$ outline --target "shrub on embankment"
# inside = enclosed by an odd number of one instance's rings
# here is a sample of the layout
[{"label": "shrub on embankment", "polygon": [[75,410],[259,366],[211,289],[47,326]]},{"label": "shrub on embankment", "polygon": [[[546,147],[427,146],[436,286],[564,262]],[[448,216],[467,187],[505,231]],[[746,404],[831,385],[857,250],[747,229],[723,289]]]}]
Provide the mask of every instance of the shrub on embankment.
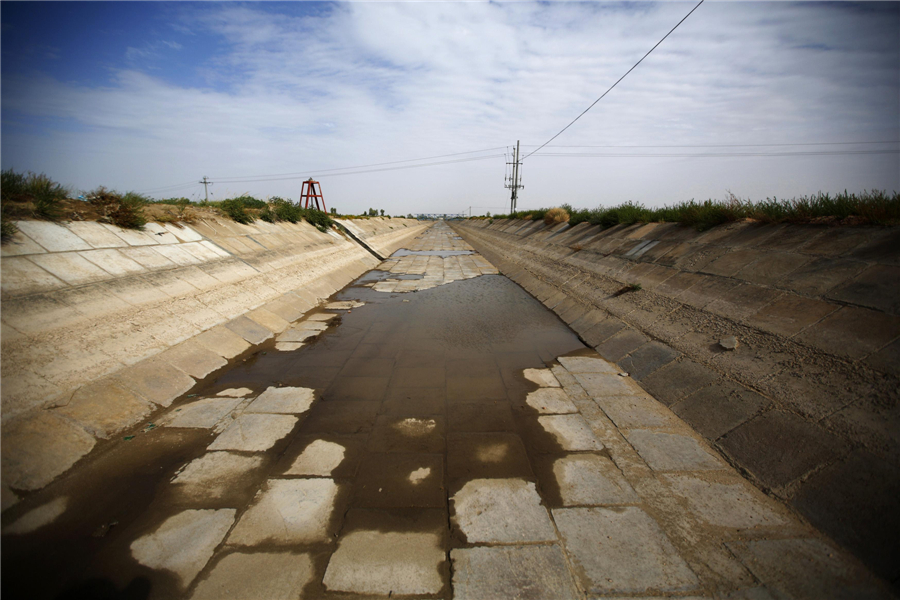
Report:
[{"label": "shrub on embankment", "polygon": [[[884,225],[900,223],[900,193],[874,190],[856,194],[845,192],[833,195],[824,193],[788,199],[767,198],[763,201],[744,200],[731,195],[725,200],[688,201],[660,208],[647,208],[639,203],[628,202],[617,206],[588,209],[575,209],[566,203],[560,207],[569,213],[569,225],[575,225],[584,222],[608,228],[620,224],[628,225],[641,222],[676,222],[702,231],[720,224],[746,219],[751,219],[765,223],[799,223],[822,222],[857,225],[869,224]],[[542,220],[551,209],[542,209],[521,211],[508,215],[494,215],[492,219],[516,218]]]}]

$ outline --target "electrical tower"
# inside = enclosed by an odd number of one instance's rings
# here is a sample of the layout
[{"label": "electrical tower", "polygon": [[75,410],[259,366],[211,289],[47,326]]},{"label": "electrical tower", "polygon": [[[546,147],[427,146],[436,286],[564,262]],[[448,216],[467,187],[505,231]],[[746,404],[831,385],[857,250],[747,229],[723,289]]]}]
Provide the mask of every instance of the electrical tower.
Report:
[{"label": "electrical tower", "polygon": [[208,181],[208,176],[204,176],[202,180],[198,183],[200,183],[204,185],[205,197],[205,201],[208,202],[208,187],[206,187],[214,182]]},{"label": "electrical tower", "polygon": [[512,174],[506,178],[506,182],[505,187],[512,190],[511,195],[510,214],[515,213],[517,203],[518,189],[525,187],[521,184],[521,175],[520,168],[521,164],[520,153],[520,142],[517,140],[514,156],[514,161],[506,165],[512,165]]}]

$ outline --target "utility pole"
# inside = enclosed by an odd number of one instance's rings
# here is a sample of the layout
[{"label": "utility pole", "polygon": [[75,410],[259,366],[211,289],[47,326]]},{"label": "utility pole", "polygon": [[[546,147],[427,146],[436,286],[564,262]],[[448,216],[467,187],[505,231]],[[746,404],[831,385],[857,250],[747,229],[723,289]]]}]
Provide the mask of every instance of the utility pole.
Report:
[{"label": "utility pole", "polygon": [[207,185],[214,183],[210,181],[208,181],[208,176],[204,176],[202,180],[198,183],[200,183],[204,185],[205,197],[205,201],[208,202],[208,190]]},{"label": "utility pole", "polygon": [[517,203],[518,189],[524,187],[521,183],[521,177],[519,169],[521,163],[520,156],[520,141],[517,141],[514,157],[514,161],[511,163],[506,163],[512,165],[512,175],[509,180],[509,184],[504,187],[511,188],[511,203],[510,214],[515,213]]}]

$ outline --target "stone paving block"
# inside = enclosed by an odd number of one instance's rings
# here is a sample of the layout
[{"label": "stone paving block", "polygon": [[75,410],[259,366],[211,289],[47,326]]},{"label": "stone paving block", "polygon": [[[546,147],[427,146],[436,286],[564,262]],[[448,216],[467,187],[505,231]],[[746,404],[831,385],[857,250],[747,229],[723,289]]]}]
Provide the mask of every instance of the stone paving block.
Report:
[{"label": "stone paving block", "polygon": [[545,431],[553,436],[563,451],[597,451],[602,450],[604,446],[596,437],[583,417],[579,414],[572,414],[568,415],[552,415],[539,417],[538,422]]},{"label": "stone paving block", "polygon": [[244,400],[241,398],[207,398],[181,405],[178,409],[169,412],[161,421],[166,426],[180,428],[212,428],[235,409]]},{"label": "stone paving block", "polygon": [[749,324],[769,332],[788,337],[792,336],[838,309],[838,305],[791,295],[784,295],[746,319]]},{"label": "stone paving block", "polygon": [[90,250],[91,246],[77,235],[65,227],[59,224],[43,221],[22,220],[17,222],[18,228],[32,240],[50,252],[62,252],[82,250]]},{"label": "stone paving block", "polygon": [[445,552],[442,548],[439,534],[430,532],[357,530],[343,536],[329,562],[323,580],[325,587],[330,591],[339,591],[360,594],[395,595],[436,594],[443,588],[442,567],[445,561]]},{"label": "stone paving block", "polygon": [[698,579],[678,553],[657,523],[641,509],[634,507],[618,507],[613,509],[597,508],[575,508],[553,509],[553,515],[562,536],[566,551],[575,566],[583,587],[591,594],[667,592],[692,590],[698,587]]},{"label": "stone paving block", "polygon": [[715,440],[765,409],[771,404],[770,400],[743,386],[729,381],[721,381],[694,393],[673,404],[672,410],[706,438],[710,440]]},{"label": "stone paving block", "polygon": [[259,455],[246,455],[227,452],[208,452],[184,466],[171,481],[182,493],[196,500],[206,500],[222,498],[237,485],[247,481],[249,474],[261,467],[264,461],[263,457]]},{"label": "stone paving block", "polygon": [[208,448],[210,450],[230,450],[252,452],[264,452],[273,446],[281,439],[291,432],[298,419],[289,415],[251,414],[242,414],[224,430]]},{"label": "stone paving block", "polygon": [[273,332],[245,316],[240,316],[225,324],[225,327],[236,333],[252,344],[259,344],[273,336]]},{"label": "stone paving block", "polygon": [[649,341],[648,338],[636,330],[630,328],[626,328],[596,347],[597,352],[605,359],[611,362],[617,362],[623,358],[628,354]]},{"label": "stone paving block", "polygon": [[0,287],[4,295],[22,295],[62,288],[68,285],[64,282],[25,257],[3,257],[2,262],[2,281]]},{"label": "stone paving block", "polygon": [[95,439],[76,425],[42,411],[35,411],[4,423],[0,456],[2,463],[2,482],[11,488],[21,490],[33,490],[42,488],[68,469],[80,459],[91,451],[95,443]]},{"label": "stone paving block", "polygon": [[856,599],[860,598],[889,600],[892,596],[850,563],[842,559],[833,548],[816,539],[802,538],[794,539],[739,541],[725,542],[728,548],[753,574],[763,584],[778,598],[801,598],[806,599],[827,598]]},{"label": "stone paving block", "polygon": [[711,525],[739,529],[750,529],[756,527],[784,527],[790,525],[791,520],[776,502],[763,494],[745,480],[736,478],[727,482],[707,481],[696,476],[684,475],[664,475],[671,491],[685,500],[693,516]]},{"label": "stone paving block", "polygon": [[591,506],[639,503],[641,500],[613,462],[606,457],[594,454],[574,454],[553,460],[552,470],[558,486],[563,506]]},{"label": "stone paving block", "polygon": [[900,317],[865,308],[843,307],[796,336],[797,341],[814,346],[829,353],[855,360],[861,358],[885,345],[900,335]]},{"label": "stone paving block", "polygon": [[450,557],[453,564],[453,591],[455,600],[489,600],[499,598],[526,598],[564,600],[574,600],[580,597],[568,571],[563,555],[556,544],[543,546],[517,546],[462,548],[451,550]]},{"label": "stone paving block", "polygon": [[900,516],[897,509],[897,499],[900,495],[900,469],[872,453],[861,449],[853,452],[844,460],[832,464],[813,474],[800,486],[793,503],[812,524],[823,531],[838,543],[851,550],[879,575],[890,581],[895,581],[900,574],[900,565],[895,558],[900,555]]},{"label": "stone paving block", "polygon": [[675,428],[679,427],[678,419],[663,405],[645,393],[630,396],[605,396],[595,398],[595,402],[614,423],[619,429],[638,429]]},{"label": "stone paving block", "polygon": [[615,373],[619,371],[615,366],[604,360],[599,358],[585,357],[559,357],[557,361],[571,373]]},{"label": "stone paving block", "polygon": [[664,344],[655,341],[651,341],[639,347],[619,362],[619,366],[635,380],[640,380],[654,371],[679,357],[681,353]]},{"label": "stone paving block", "polygon": [[79,252],[78,255],[87,260],[108,273],[115,276],[126,276],[139,273],[145,273],[146,269],[141,265],[115,249],[100,249],[88,251]]},{"label": "stone paving block", "polygon": [[213,555],[215,549],[225,536],[234,521],[236,509],[220,509],[218,510],[185,510],[167,519],[151,533],[138,538],[130,546],[132,556],[141,564],[150,568],[170,571],[177,576],[182,589],[187,588]]},{"label": "stone paving block", "polygon": [[71,285],[78,285],[112,278],[111,274],[76,253],[61,253],[57,254],[31,255],[28,259],[61,280]]},{"label": "stone paving block", "polygon": [[123,386],[149,401],[162,406],[169,406],[173,400],[190,390],[195,383],[194,379],[170,364],[156,358],[152,358],[128,367],[116,373],[115,377]]},{"label": "stone paving block", "polygon": [[248,553],[237,552],[228,555],[217,563],[207,578],[199,582],[190,600],[220,600],[224,598],[243,598],[257,600],[279,600],[300,598],[304,587],[313,579],[315,572],[312,562],[308,554],[295,554],[288,552],[270,552]]},{"label": "stone paving block", "polygon": [[258,495],[258,499],[241,517],[228,538],[228,545],[253,546],[265,543],[292,544],[326,543],[331,541],[329,524],[340,488],[332,479],[317,478],[313,479],[270,479],[263,490]]},{"label": "stone paving block", "polygon": [[541,414],[566,414],[579,412],[568,396],[561,388],[539,388],[538,390],[528,393],[526,399],[527,404],[536,411]]},{"label": "stone paving block", "polygon": [[792,414],[776,410],[772,410],[754,418],[733,430],[722,438],[719,443],[738,463],[758,477],[764,484],[774,487],[783,486],[801,477],[821,464],[834,460],[846,447],[846,443],[820,427]]},{"label": "stone paving block", "polygon": [[289,322],[277,315],[263,308],[259,308],[246,313],[246,316],[266,328],[277,334],[282,332],[290,326]]},{"label": "stone paving block", "polygon": [[193,341],[188,341],[169,349],[160,354],[159,358],[197,379],[201,379],[228,364],[221,356]]},{"label": "stone paving block", "polygon": [[267,413],[298,414],[308,411],[314,400],[314,389],[298,387],[276,387],[270,386],[255,400],[248,406],[245,412],[250,413]]},{"label": "stone paving block", "polygon": [[33,532],[50,524],[66,511],[68,503],[68,498],[64,496],[50,501],[28,511],[2,530],[3,535],[21,535]]},{"label": "stone paving block", "polygon": [[55,413],[64,415],[77,423],[94,436],[105,439],[111,435],[141,421],[153,411],[153,406],[111,379],[106,379],[91,383],[77,390],[66,404],[54,409]]},{"label": "stone paving block", "polygon": [[642,381],[642,386],[646,389],[658,400],[669,406],[681,398],[693,393],[718,379],[718,374],[704,366],[687,359],[666,366],[645,377]]},{"label": "stone paving block", "polygon": [[627,439],[652,470],[659,471],[683,471],[724,469],[726,465],[699,442],[691,437],[648,430],[632,430],[625,435]]},{"label": "stone paving block", "polygon": [[900,314],[900,266],[872,265],[860,274],[827,294],[827,298],[873,308],[893,314]]},{"label": "stone paving block", "polygon": [[576,373],[575,378],[578,382],[591,397],[595,399],[611,396],[628,396],[642,393],[640,389],[616,372],[608,373]]},{"label": "stone paving block", "polygon": [[224,326],[219,325],[213,328],[200,334],[192,339],[200,345],[211,351],[215,352],[227,360],[240,354],[250,347],[250,343],[246,341],[240,336]]},{"label": "stone paving block", "polygon": [[524,377],[528,380],[539,385],[541,387],[561,387],[550,369],[525,369],[523,373]]},{"label": "stone paving block", "polygon": [[556,535],[546,508],[541,505],[541,499],[536,490],[534,483],[518,479],[476,479],[468,482],[451,498],[453,509],[452,521],[464,536],[468,544],[484,543],[509,544],[533,542],[556,541]]}]

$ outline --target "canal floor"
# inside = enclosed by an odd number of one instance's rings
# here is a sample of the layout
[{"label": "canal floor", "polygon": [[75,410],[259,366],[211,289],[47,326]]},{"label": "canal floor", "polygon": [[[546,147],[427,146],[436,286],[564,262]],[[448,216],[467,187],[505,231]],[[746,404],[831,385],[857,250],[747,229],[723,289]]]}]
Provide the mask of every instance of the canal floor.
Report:
[{"label": "canal floor", "polygon": [[778,502],[758,491],[678,418],[585,345],[560,319],[494,268],[441,222],[329,300],[328,304],[200,384],[154,420],[112,442],[70,474],[3,515],[3,595],[10,598],[546,598],[618,597],[763,598],[891,597],[882,584]]}]

